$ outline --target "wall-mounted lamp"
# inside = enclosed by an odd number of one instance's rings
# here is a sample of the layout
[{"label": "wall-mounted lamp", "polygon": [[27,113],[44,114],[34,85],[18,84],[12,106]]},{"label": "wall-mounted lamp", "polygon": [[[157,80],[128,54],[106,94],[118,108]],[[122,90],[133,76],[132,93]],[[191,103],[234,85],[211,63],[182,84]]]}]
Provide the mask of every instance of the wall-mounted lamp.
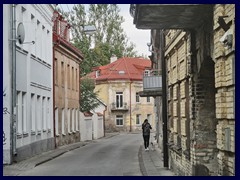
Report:
[{"label": "wall-mounted lamp", "polygon": [[231,48],[233,43],[233,33],[231,29],[227,30],[227,32],[220,38],[220,42],[223,43],[225,47]]},{"label": "wall-mounted lamp", "polygon": [[151,43],[147,43],[148,48],[149,52],[153,52],[152,53],[154,52],[149,48],[153,45]]}]

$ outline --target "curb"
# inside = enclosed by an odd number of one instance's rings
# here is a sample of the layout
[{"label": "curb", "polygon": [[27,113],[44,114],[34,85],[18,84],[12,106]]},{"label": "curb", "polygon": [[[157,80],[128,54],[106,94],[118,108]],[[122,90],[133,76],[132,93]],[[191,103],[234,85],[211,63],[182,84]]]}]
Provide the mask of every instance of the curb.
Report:
[{"label": "curb", "polygon": [[140,170],[143,176],[148,176],[146,168],[145,168],[143,159],[142,154],[142,145],[141,145],[138,152],[138,156],[139,162]]}]

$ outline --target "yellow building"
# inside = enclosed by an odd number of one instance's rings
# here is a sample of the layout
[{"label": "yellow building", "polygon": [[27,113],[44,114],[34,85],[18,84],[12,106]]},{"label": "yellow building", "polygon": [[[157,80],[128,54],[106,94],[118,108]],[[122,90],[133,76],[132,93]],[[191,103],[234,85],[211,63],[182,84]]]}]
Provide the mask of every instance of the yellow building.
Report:
[{"label": "yellow building", "polygon": [[98,94],[99,98],[107,105],[107,109],[105,115],[105,128],[106,132],[114,132],[119,131],[132,132],[141,130],[141,124],[143,123],[144,119],[148,119],[154,130],[155,129],[154,106],[154,102],[152,97],[146,97],[144,98],[139,96],[139,92],[143,90],[143,84],[142,80],[145,70],[150,69],[151,65],[151,61],[146,59],[140,58],[132,58],[124,57],[117,60],[115,56],[114,58],[111,58],[111,63],[107,65],[95,68],[94,67],[94,72],[90,73],[90,77],[95,79],[96,85],[95,90]]}]

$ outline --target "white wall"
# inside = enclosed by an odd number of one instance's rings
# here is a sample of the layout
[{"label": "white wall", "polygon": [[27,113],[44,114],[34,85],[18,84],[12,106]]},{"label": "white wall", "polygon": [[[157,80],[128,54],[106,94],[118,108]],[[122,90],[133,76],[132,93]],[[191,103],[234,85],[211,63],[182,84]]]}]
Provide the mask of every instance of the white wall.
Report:
[{"label": "white wall", "polygon": [[[17,48],[16,55],[16,84],[18,105],[16,109],[17,119],[17,148],[23,147],[37,141],[39,141],[50,138],[53,138],[53,113],[52,111],[53,101],[52,50],[52,24],[51,20],[53,13],[53,9],[50,5],[42,4],[16,4],[16,29],[20,22],[23,23],[25,31],[25,44],[19,44],[18,40],[16,43]],[[11,58],[9,54],[11,50],[8,44],[10,39],[9,34],[11,32],[10,25],[11,21],[10,16],[10,5],[4,5],[3,17],[4,29],[3,27],[4,33],[3,50],[4,54],[3,73],[4,79],[3,86],[3,90],[5,89],[6,93],[3,104],[6,108],[11,109],[10,99],[11,91],[10,92],[11,64]],[[10,137],[10,115],[6,114],[4,117],[4,132],[7,139],[3,148],[4,150],[4,161],[9,162]],[[35,40],[35,44],[29,43]]]},{"label": "white wall", "polygon": [[10,37],[10,6],[5,4],[3,4],[3,18],[4,16],[3,20],[3,90],[4,94],[3,99],[3,163],[9,164],[10,162],[11,155],[10,148],[10,127],[11,115],[10,117],[11,109],[11,68],[10,46],[10,42],[12,41],[9,41]]},{"label": "white wall", "polygon": [[91,115],[90,117],[85,117],[83,113],[81,111],[80,114],[80,125],[81,141],[93,140],[92,135],[93,123]]}]

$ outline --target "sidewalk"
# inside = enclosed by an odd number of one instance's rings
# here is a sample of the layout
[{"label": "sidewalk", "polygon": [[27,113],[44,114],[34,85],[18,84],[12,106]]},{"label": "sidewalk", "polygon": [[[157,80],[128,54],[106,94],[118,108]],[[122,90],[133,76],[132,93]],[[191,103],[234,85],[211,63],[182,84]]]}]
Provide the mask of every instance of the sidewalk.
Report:
[{"label": "sidewalk", "polygon": [[163,163],[162,154],[160,151],[160,149],[156,147],[153,151],[151,147],[149,151],[145,151],[144,147],[142,146],[140,146],[139,152],[138,157],[139,155],[139,159],[140,169],[144,177],[145,176],[175,176],[175,175],[172,171],[167,169],[168,168],[163,167]]}]

